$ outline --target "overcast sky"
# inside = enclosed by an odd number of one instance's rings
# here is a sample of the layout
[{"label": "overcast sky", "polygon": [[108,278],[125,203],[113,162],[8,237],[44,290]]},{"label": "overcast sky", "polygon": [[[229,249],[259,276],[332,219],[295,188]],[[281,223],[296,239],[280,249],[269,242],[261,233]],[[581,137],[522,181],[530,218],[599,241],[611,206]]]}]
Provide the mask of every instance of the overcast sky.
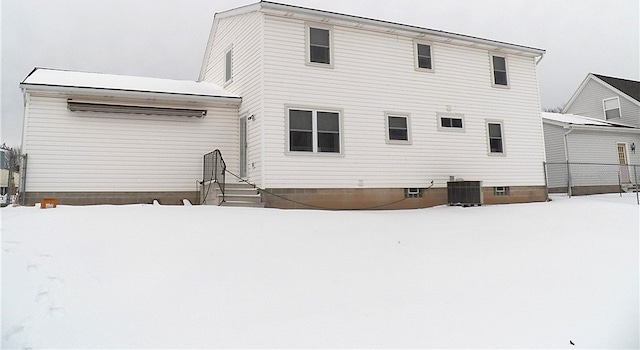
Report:
[{"label": "overcast sky", "polygon": [[[258,1],[252,0],[1,0],[1,104],[1,141],[10,146],[20,146],[22,129],[23,99],[18,85],[34,67],[43,67],[83,71],[187,80],[197,80],[214,14]],[[403,0],[282,0],[278,2],[442,30],[544,49],[548,52],[537,67],[542,107],[552,108],[565,104],[589,72],[640,81],[640,6],[638,0]]]}]

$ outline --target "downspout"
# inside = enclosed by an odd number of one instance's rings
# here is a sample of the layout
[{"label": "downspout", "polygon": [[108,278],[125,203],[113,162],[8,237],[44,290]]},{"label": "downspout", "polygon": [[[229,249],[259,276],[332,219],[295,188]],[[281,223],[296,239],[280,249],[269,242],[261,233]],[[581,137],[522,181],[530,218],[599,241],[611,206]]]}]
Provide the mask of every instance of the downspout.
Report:
[{"label": "downspout", "polygon": [[563,134],[563,138],[565,151],[565,157],[567,169],[568,183],[567,181],[568,186],[567,191],[568,189],[568,196],[571,197],[572,195],[572,185],[570,169],[570,162],[568,140],[568,135],[574,130],[572,126],[568,126],[568,131]]},{"label": "downspout", "polygon": [[535,63],[536,67],[544,57],[544,53],[543,52],[540,56],[540,57]]}]

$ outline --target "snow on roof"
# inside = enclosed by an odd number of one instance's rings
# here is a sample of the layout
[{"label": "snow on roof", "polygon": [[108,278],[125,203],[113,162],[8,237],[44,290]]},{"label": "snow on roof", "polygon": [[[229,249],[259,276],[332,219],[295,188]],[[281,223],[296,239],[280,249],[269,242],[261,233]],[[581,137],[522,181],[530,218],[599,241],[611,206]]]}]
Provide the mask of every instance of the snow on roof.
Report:
[{"label": "snow on roof", "polygon": [[117,75],[60,70],[44,68],[36,68],[21,82],[21,87],[32,86],[78,88],[119,91],[160,93],[174,95],[181,95],[205,97],[219,97],[237,99],[241,97],[228,91],[217,85],[212,83],[154,78],[133,76]]},{"label": "snow on roof", "polygon": [[562,123],[572,125],[596,126],[611,127],[632,128],[628,126],[603,120],[571,114],[552,113],[546,112],[542,112],[542,118],[548,120]]}]

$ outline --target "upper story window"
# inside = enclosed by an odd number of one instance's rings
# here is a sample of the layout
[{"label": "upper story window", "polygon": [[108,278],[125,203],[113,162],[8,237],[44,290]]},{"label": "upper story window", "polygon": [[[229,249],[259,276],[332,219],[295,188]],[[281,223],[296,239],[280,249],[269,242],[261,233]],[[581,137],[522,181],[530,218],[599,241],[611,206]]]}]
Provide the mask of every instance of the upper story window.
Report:
[{"label": "upper story window", "polygon": [[422,43],[415,42],[415,62],[417,70],[433,70],[432,54],[432,50],[431,45]]},{"label": "upper story window", "polygon": [[405,115],[390,114],[386,114],[387,140],[392,143],[408,143],[410,140],[410,134],[409,117]]},{"label": "upper story window", "polygon": [[438,121],[438,129],[442,131],[464,131],[464,117],[462,114],[448,113],[437,113]]},{"label": "upper story window", "polygon": [[335,111],[327,111],[307,109],[288,109],[288,116],[289,140],[289,152],[335,153],[341,153],[341,126],[340,113]]},{"label": "upper story window", "polygon": [[619,118],[621,117],[620,104],[619,97],[616,97],[612,98],[603,100],[604,111],[605,115],[605,119]]},{"label": "upper story window", "polygon": [[307,28],[307,40],[308,46],[307,63],[332,66],[332,30],[329,28],[324,28],[309,26]]},{"label": "upper story window", "polygon": [[489,150],[489,154],[504,154],[504,139],[503,126],[502,122],[490,121],[487,124],[487,130]]},{"label": "upper story window", "polygon": [[225,83],[230,82],[232,79],[232,50],[231,48],[226,52],[225,57]]},{"label": "upper story window", "polygon": [[506,57],[502,56],[491,55],[492,75],[492,86],[498,86],[507,87],[509,86],[508,79],[508,70],[507,61]]}]

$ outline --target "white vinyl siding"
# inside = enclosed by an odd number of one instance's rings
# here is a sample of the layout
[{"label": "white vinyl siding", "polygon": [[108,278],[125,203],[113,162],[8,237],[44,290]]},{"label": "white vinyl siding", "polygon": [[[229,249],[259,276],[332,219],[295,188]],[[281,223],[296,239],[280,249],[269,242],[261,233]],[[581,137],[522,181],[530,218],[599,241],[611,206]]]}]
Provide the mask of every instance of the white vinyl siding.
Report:
[{"label": "white vinyl siding", "polygon": [[[515,55],[509,55],[509,90],[492,88],[488,82],[491,66],[487,50],[434,42],[431,49],[437,53],[438,69],[433,75],[415,71],[414,38],[334,25],[332,29],[335,67],[331,70],[311,69],[300,59],[306,50],[305,21],[265,15],[264,80],[265,184],[269,188],[348,188],[352,187],[379,188],[389,187],[422,188],[433,179],[436,187],[445,187],[449,176],[482,180],[484,186],[544,186],[544,177],[541,165],[544,159],[544,153],[540,107],[534,58]],[[287,144],[286,105],[303,106],[334,106],[342,110],[343,134],[342,157],[317,157],[312,154],[293,157],[286,156]],[[411,113],[411,147],[387,144],[385,119],[380,117],[385,110]],[[488,157],[485,119],[499,116],[509,128],[509,154],[504,157]],[[444,112],[448,105],[452,112],[465,115],[465,133],[438,132],[437,112]]]},{"label": "white vinyl siding", "polygon": [[205,118],[165,116],[152,116],[137,114],[115,114],[88,112],[70,112],[67,107],[67,98],[28,95],[23,152],[28,154],[29,159],[25,191],[132,191],[194,191],[196,180],[202,180],[203,155],[217,148],[221,150],[230,170],[238,170],[238,138],[237,107],[228,107],[200,106],[209,112]]},{"label": "white vinyl siding", "polygon": [[223,58],[228,49],[232,48],[232,80],[224,86],[226,90],[236,93],[242,97],[242,102],[238,115],[247,115],[247,179],[262,186],[263,158],[263,135],[262,131],[263,119],[263,86],[262,82],[263,66],[263,13],[254,12],[245,14],[222,18],[216,22],[214,43],[207,59],[207,65],[204,76],[204,81],[212,82],[222,86],[224,82],[225,70]]}]

